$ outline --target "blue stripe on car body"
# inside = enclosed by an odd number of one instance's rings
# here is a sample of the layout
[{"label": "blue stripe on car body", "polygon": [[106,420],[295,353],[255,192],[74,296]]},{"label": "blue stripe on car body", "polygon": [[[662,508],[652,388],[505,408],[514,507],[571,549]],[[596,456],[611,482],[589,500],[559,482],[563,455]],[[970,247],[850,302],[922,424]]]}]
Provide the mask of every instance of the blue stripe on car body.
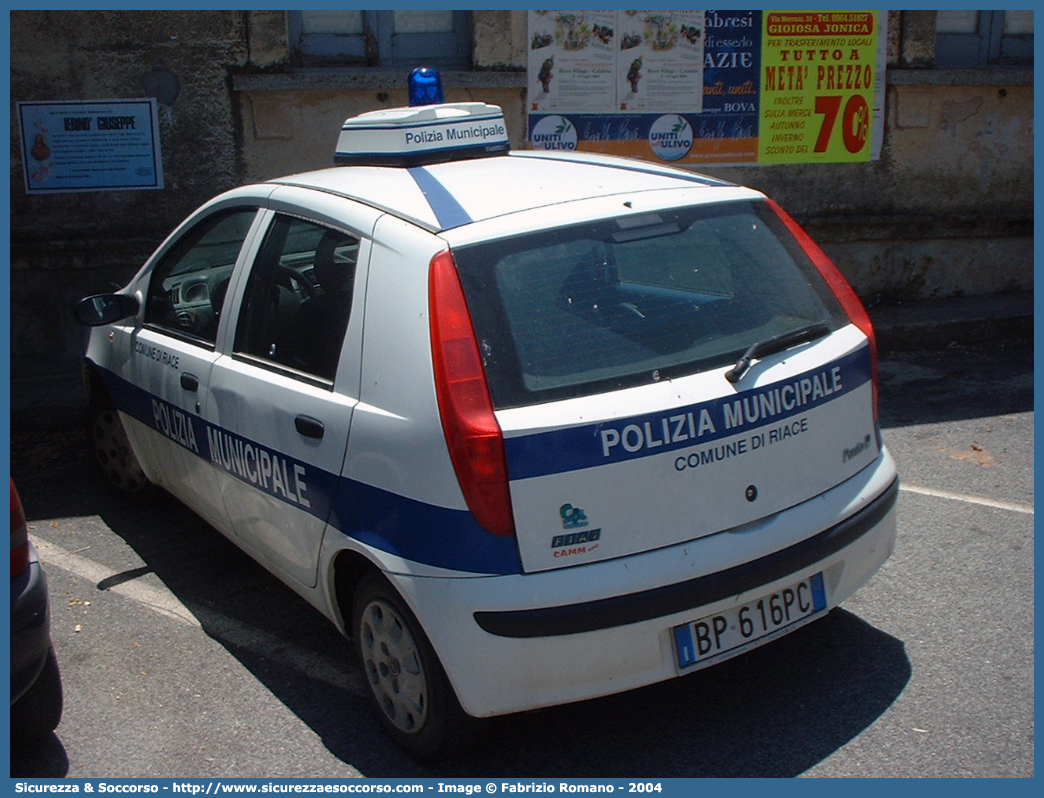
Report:
[{"label": "blue stripe on car body", "polygon": [[466,225],[473,221],[467,211],[459,204],[454,196],[425,167],[412,167],[407,170],[420,189],[436,217],[442,229],[446,230]]},{"label": "blue stripe on car body", "polygon": [[[869,347],[864,347],[827,365],[791,378],[705,402],[664,411],[505,439],[505,451],[510,479],[518,480],[563,473],[651,456],[704,444],[787,420],[866,385],[873,378]],[[643,445],[627,447],[622,432],[634,427],[643,439]],[[614,445],[608,446],[610,429],[620,436]],[[747,408],[758,410],[758,420],[752,420]],[[647,445],[649,436],[656,436],[655,445]],[[772,408],[771,416],[761,412]],[[743,423],[728,423],[741,418]]]},{"label": "blue stripe on car body", "polygon": [[[119,409],[237,480],[326,522],[346,535],[375,548],[417,563],[473,574],[516,574],[522,572],[515,538],[499,537],[486,532],[468,511],[436,506],[333,474],[191,415],[107,370],[98,369]],[[280,473],[289,475],[279,486],[272,480],[253,477],[248,448],[284,462]],[[295,466],[307,470],[307,506],[301,502],[293,487]],[[163,428],[164,416],[177,413],[176,427]]]},{"label": "blue stripe on car body", "polygon": [[[372,547],[415,562],[468,573],[509,574],[522,572],[516,540],[487,533],[468,511],[436,506],[326,471],[189,414],[108,371],[101,371],[118,408],[236,479],[329,523],[341,532]],[[871,379],[869,348],[865,347],[824,367],[767,386],[673,410],[505,439],[505,451],[511,480],[518,480],[569,472],[690,447],[783,421],[860,388]],[[833,373],[839,375],[840,383],[805,400],[758,422],[728,428],[720,422],[737,402],[760,402],[759,397],[790,388],[799,392],[802,384]],[[631,451],[620,444],[607,453],[604,432],[609,428],[659,428],[664,421],[688,430],[696,430],[704,412],[719,422],[697,439],[686,437]],[[282,480],[260,479],[252,466],[262,452],[281,463]],[[294,489],[295,467],[307,470],[307,507]]]}]

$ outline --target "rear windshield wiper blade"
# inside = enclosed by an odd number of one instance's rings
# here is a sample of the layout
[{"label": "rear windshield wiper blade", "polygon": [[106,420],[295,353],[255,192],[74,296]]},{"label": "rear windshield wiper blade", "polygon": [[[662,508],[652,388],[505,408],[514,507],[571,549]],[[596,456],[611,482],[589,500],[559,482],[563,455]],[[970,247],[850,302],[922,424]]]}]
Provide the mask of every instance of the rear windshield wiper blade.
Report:
[{"label": "rear windshield wiper blade", "polygon": [[798,344],[811,342],[829,334],[831,330],[828,324],[824,322],[818,322],[779,334],[757,342],[750,346],[731,369],[724,375],[730,383],[736,383],[742,378],[749,368],[753,359],[782,351]]}]

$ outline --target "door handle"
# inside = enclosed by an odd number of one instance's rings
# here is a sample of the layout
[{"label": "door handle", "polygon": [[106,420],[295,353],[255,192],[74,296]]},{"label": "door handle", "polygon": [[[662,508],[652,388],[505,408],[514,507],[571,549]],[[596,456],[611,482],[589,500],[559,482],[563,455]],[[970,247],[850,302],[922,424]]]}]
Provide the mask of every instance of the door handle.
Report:
[{"label": "door handle", "polygon": [[187,373],[182,373],[180,377],[180,383],[182,388],[187,391],[196,392],[199,387],[199,382],[198,378],[191,374]]},{"label": "door handle", "polygon": [[324,434],[324,426],[322,422],[314,418],[303,415],[298,415],[295,419],[295,429],[303,436],[315,439],[321,439]]}]

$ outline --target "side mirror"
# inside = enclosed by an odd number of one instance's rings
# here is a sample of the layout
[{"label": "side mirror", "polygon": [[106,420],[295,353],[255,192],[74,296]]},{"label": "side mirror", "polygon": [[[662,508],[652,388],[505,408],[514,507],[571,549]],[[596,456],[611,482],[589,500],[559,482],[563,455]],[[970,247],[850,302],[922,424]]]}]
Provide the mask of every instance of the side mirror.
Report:
[{"label": "side mirror", "polygon": [[93,327],[111,324],[137,314],[140,308],[140,303],[136,297],[126,294],[101,294],[88,297],[80,301],[75,310],[75,315],[79,322],[87,326]]}]

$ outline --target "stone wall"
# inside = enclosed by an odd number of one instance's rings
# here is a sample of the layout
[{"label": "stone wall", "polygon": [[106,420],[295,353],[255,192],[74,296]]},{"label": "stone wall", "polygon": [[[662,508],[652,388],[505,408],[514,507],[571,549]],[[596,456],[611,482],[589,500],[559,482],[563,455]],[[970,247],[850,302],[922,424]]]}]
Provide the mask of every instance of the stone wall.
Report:
[{"label": "stone wall", "polygon": [[[1032,290],[1033,124],[1032,70],[927,70],[934,54],[935,12],[890,12],[885,135],[881,159],[863,164],[708,167],[706,173],[764,190],[798,218],[835,260],[860,294],[873,302]],[[328,165],[341,120],[359,112],[405,103],[405,76],[370,71],[365,74],[338,72],[307,76],[293,73],[237,75],[234,85],[244,124],[243,154],[248,178],[257,179]],[[525,90],[520,71],[526,64],[526,11],[474,12],[476,67],[489,71],[445,74],[448,100],[484,100],[503,106],[513,147],[525,147]],[[279,63],[288,60],[284,36],[272,26],[267,50]]]},{"label": "stone wall", "polygon": [[[231,72],[248,64],[246,13],[225,11],[12,11],[10,15],[11,125],[11,346],[12,404],[18,406],[65,395],[80,396],[79,369],[85,332],[72,318],[72,307],[80,297],[125,282],[181,219],[212,195],[242,182],[241,127],[237,105],[231,102]],[[160,92],[159,119],[165,188],[158,190],[26,195],[15,102],[35,100],[72,101],[80,100],[140,98]]]},{"label": "stone wall", "polygon": [[1023,84],[1024,73],[998,71],[987,84],[972,81],[982,73],[919,71],[892,71],[886,99],[885,139],[881,159],[864,164],[755,167],[706,170],[718,176],[758,188],[778,200],[829,253],[861,296],[872,301],[922,299],[1033,290],[1033,86]]},{"label": "stone wall", "polygon": [[[124,282],[183,217],[213,194],[245,182],[329,165],[341,122],[355,113],[405,104],[405,74],[374,68],[301,71],[290,68],[285,11],[11,11],[11,361],[14,405],[79,394],[78,376],[84,331],[74,323],[70,310],[78,298]],[[890,12],[885,135],[881,159],[865,164],[708,168],[707,172],[761,189],[784,205],[827,250],[863,297],[872,301],[1031,291],[1033,286],[1033,69],[934,71],[934,12]],[[146,98],[157,96],[165,186],[162,190],[26,195],[15,104],[20,101]],[[523,11],[474,11],[472,70],[443,73],[448,100],[482,100],[503,106],[513,147],[525,147],[527,26]]]}]

